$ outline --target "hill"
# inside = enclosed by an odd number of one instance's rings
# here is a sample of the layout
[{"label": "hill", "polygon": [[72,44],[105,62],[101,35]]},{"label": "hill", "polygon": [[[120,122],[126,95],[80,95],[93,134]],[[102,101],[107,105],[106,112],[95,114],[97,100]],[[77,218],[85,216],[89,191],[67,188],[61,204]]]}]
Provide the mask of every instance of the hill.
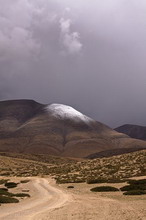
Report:
[{"label": "hill", "polygon": [[117,132],[123,133],[131,137],[132,138],[144,140],[146,140],[146,128],[145,126],[141,126],[137,125],[126,124],[126,125],[121,126],[115,129]]},{"label": "hill", "polygon": [[80,161],[74,160],[76,159],[63,158],[45,155],[29,155],[6,153],[0,153],[0,175],[5,176],[23,176],[23,177],[27,176],[49,175],[55,178],[58,183],[73,183],[86,182],[90,183],[113,182],[120,182],[124,181],[128,178],[139,176],[146,176],[146,150],[144,150],[135,152],[111,157],[107,158],[101,158],[90,160],[85,159]]},{"label": "hill", "polygon": [[58,183],[73,183],[86,182],[91,184],[92,183],[102,183],[106,182],[115,183],[127,181],[125,180],[132,177],[142,176],[146,176],[146,150],[142,150],[144,151],[140,151],[121,155],[111,157],[107,158],[101,158],[90,160],[86,160],[72,164],[67,165],[62,165],[50,168],[50,172],[55,176]]},{"label": "hill", "polygon": [[12,101],[4,101],[0,102],[0,151],[7,152],[14,152],[26,154],[46,154],[65,157],[85,157],[91,154],[97,153],[97,152],[115,149],[136,148],[140,149],[146,147],[146,142],[130,138],[129,136],[119,133],[113,130],[107,126],[88,117],[73,108],[72,107],[60,104],[54,104],[46,105],[40,104],[32,100],[14,100]]}]

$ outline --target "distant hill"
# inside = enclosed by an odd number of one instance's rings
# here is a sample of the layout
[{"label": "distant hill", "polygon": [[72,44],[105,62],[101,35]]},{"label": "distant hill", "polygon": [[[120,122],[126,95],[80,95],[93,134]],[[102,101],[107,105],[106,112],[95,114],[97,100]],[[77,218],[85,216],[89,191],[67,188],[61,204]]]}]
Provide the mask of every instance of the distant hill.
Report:
[{"label": "distant hill", "polygon": [[130,137],[124,134],[119,133],[113,130],[107,126],[88,117],[73,108],[72,107],[60,104],[54,104],[44,105],[36,102],[32,100],[13,100],[9,101],[4,101],[0,102],[0,152],[12,152],[34,154],[46,154],[59,156],[66,157],[85,157],[91,154],[103,151],[115,149],[130,148],[146,148],[146,142],[130,138]]},{"label": "distant hill", "polygon": [[143,148],[139,148],[133,147],[135,148],[130,147],[132,148],[119,148],[108,150],[98,152],[87,156],[86,158],[89,159],[94,159],[99,158],[110,157],[120,155],[134,152],[142,150],[145,150],[145,148],[141,147]]},{"label": "distant hill", "polygon": [[136,125],[127,124],[122,126],[121,126],[115,129],[116,131],[122,133],[126,134],[132,138],[144,140],[146,140],[146,126],[142,126]]}]

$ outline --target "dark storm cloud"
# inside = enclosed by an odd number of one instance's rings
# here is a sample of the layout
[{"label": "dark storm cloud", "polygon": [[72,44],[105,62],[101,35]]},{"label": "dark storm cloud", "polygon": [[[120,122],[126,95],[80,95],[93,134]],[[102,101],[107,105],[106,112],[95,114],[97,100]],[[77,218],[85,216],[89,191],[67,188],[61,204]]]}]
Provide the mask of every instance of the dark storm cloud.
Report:
[{"label": "dark storm cloud", "polygon": [[92,2],[88,0],[70,1],[72,0],[13,0],[2,0],[0,10],[0,99],[31,98],[43,103],[47,103],[56,102],[71,105],[86,114],[111,126],[116,126],[125,123],[134,123],[146,125],[145,112],[146,104],[145,100],[146,86],[146,64],[145,60],[146,54],[146,4],[144,0],[129,0],[128,2],[124,0],[95,0]]}]

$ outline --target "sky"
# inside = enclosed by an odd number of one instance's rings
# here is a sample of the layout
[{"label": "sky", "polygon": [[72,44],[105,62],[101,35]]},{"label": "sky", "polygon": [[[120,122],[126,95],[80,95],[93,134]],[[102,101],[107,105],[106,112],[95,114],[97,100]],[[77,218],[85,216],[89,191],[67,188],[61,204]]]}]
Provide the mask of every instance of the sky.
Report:
[{"label": "sky", "polygon": [[1,0],[0,13],[0,100],[23,99],[33,99],[41,103],[60,103],[72,106],[83,113],[114,128],[124,124],[133,124],[146,125],[146,103],[145,99],[146,91],[146,0],[76,0]]}]

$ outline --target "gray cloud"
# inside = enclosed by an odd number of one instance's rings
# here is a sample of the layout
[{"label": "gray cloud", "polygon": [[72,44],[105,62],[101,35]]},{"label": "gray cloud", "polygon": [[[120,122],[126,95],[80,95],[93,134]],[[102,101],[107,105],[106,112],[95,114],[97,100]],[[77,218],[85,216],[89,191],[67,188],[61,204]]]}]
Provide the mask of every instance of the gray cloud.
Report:
[{"label": "gray cloud", "polygon": [[47,103],[56,102],[71,105],[88,115],[111,126],[117,126],[126,123],[134,123],[146,125],[145,112],[146,104],[144,97],[146,90],[146,64],[145,60],[146,54],[146,2],[143,0],[138,1],[134,0],[107,0],[96,0],[92,2],[89,0],[79,0],[78,2],[69,0],[12,0],[2,0],[0,10],[0,99],[32,98],[40,102]]},{"label": "gray cloud", "polygon": [[60,20],[61,37],[61,43],[62,43],[65,50],[66,51],[70,54],[75,54],[81,51],[83,45],[82,44],[80,41],[80,34],[77,32],[72,32],[72,34],[70,29],[71,27],[71,21],[70,19],[64,20],[66,19],[62,18]]}]

